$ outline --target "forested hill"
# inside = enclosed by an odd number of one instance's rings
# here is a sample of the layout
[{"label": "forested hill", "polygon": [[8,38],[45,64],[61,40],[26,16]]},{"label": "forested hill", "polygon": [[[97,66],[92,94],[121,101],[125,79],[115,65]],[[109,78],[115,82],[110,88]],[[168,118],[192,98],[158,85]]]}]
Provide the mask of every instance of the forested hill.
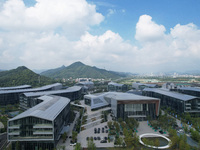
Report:
[{"label": "forested hill", "polygon": [[35,87],[50,84],[54,82],[53,80],[47,77],[39,75],[35,73],[29,69],[24,66],[23,66],[7,71],[1,71],[0,74],[0,87],[15,86],[27,84],[32,86]]},{"label": "forested hill", "polygon": [[96,79],[99,78],[110,79],[115,79],[123,77],[125,77],[125,75],[122,75],[115,72],[104,70],[106,69],[100,69],[96,67],[92,67],[84,64],[80,62],[76,62],[67,67],[63,66],[59,68],[48,70],[44,72],[41,73],[41,75],[42,75],[53,78],[69,78],[71,77],[75,79],[76,78],[92,78]]}]

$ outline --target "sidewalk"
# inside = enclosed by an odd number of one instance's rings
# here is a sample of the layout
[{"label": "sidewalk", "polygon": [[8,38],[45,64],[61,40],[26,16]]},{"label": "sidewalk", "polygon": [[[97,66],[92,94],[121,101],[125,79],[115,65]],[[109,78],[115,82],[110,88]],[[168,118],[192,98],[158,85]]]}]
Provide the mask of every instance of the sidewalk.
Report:
[{"label": "sidewalk", "polygon": [[60,139],[57,145],[57,149],[59,149],[59,147],[64,146],[65,146],[65,150],[73,150],[73,146],[70,146],[70,142],[71,138],[70,140],[69,136],[72,136],[72,133],[75,123],[79,116],[80,115],[79,112],[75,112],[77,113],[73,123],[70,124],[69,131],[67,134],[68,137],[65,142],[63,144],[62,136]]}]

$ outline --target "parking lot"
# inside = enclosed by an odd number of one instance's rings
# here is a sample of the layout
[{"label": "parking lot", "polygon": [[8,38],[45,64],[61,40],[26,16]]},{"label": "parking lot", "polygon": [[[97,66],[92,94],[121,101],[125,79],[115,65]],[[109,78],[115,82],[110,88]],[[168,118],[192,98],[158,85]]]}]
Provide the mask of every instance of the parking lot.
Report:
[{"label": "parking lot", "polygon": [[[81,143],[82,148],[83,147],[87,147],[87,138],[91,138],[92,136],[93,140],[94,144],[95,142],[96,147],[114,147],[114,143],[112,142],[109,143],[107,139],[106,142],[108,143],[102,143],[100,142],[105,142],[105,136],[106,138],[108,137],[108,133],[106,133],[106,129],[107,130],[109,129],[104,126],[107,126],[107,122],[103,123],[102,123],[89,129],[81,131],[78,135],[77,140],[77,142]],[[102,128],[104,128],[104,132],[102,132]],[[95,133],[95,129],[96,127],[96,131]],[[99,132],[97,131],[100,130]]]}]

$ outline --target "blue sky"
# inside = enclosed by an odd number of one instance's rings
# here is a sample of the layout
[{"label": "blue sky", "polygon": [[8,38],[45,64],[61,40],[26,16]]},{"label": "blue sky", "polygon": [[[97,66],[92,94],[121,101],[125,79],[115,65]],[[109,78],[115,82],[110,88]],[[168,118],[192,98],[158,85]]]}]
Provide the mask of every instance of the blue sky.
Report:
[{"label": "blue sky", "polygon": [[99,27],[100,28],[95,28],[94,33],[98,33],[99,31],[95,29],[100,29],[100,34],[107,30],[111,30],[120,34],[124,39],[129,40],[134,40],[135,30],[135,26],[140,16],[146,14],[151,16],[156,23],[165,25],[167,34],[176,24],[184,24],[193,23],[199,26],[200,24],[200,14],[198,11],[200,7],[200,2],[197,0],[103,0],[99,1],[96,0],[87,2],[91,3],[96,4],[97,8],[97,11],[101,13],[106,16],[111,8],[114,12],[114,14],[107,18],[105,20]]},{"label": "blue sky", "polygon": [[0,69],[11,69],[23,65],[33,69],[41,69],[56,68],[63,65],[69,65],[74,62],[79,61],[89,65],[109,70],[131,72],[136,73],[177,71],[200,70],[200,28],[200,12],[199,14],[200,2],[196,0],[117,0],[46,0],[1,0],[0,5]]}]

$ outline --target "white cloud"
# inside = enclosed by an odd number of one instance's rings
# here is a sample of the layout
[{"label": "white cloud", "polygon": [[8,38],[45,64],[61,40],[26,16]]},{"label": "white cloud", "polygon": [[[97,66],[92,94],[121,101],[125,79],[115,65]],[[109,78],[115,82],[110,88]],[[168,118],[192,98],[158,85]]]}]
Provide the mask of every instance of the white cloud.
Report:
[{"label": "white cloud", "polygon": [[90,25],[97,25],[102,22],[104,18],[101,14],[96,12],[95,5],[88,4],[85,0],[59,0],[59,2],[55,0],[37,0],[37,3],[32,7],[26,7],[22,0],[8,0],[3,4],[3,8],[0,12],[0,23],[1,21],[0,28],[8,30],[29,30],[44,31],[53,30],[59,27],[66,33],[65,35],[69,37],[76,35],[78,37],[85,32],[85,30],[89,28]]},{"label": "white cloud", "polygon": [[152,21],[152,17],[148,15],[144,15],[140,16],[139,20],[136,26],[136,33],[135,38],[139,41],[143,42],[150,41],[150,42],[152,41],[156,41],[162,39],[164,37],[164,33],[166,29],[165,28],[163,25],[159,25]]},{"label": "white cloud", "polygon": [[107,17],[108,16],[109,17],[117,12],[116,11],[115,9],[108,9]]}]

